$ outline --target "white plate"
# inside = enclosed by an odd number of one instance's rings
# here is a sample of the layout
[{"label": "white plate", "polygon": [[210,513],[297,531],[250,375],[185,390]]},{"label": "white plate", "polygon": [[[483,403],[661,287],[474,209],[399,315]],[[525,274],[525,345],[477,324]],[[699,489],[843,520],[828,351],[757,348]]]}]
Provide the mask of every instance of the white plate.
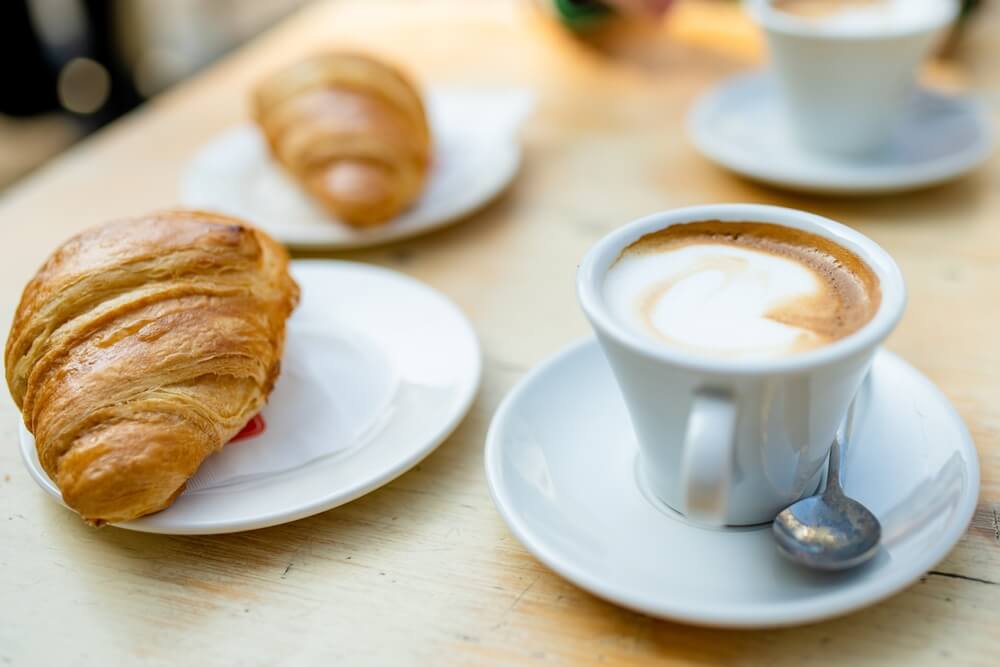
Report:
[{"label": "white plate", "polygon": [[[308,260],[293,262],[292,272],[302,289],[302,301],[288,322],[283,371],[263,413],[268,428],[260,436],[228,445],[208,459],[171,508],[118,526],[138,531],[179,534],[214,534],[259,528],[295,520],[336,507],[380,487],[414,466],[448,437],[466,413],[480,384],[481,362],[477,337],[462,313],[439,293],[409,277],[378,267],[351,262]],[[22,455],[34,479],[52,496],[61,502],[59,491],[39,465],[32,436],[21,426]]]},{"label": "white plate", "polygon": [[423,234],[459,220],[488,203],[509,184],[517,172],[521,156],[519,129],[534,105],[532,94],[522,90],[463,90],[431,89],[426,99],[434,140],[433,164],[425,191],[417,202],[395,219],[371,229],[357,229],[334,219],[316,203],[272,160],[260,131],[250,124],[228,129],[204,147],[188,166],[181,182],[180,199],[185,205],[227,213],[253,222],[284,243],[295,247],[360,248]]},{"label": "white plate", "polygon": [[780,103],[776,82],[765,74],[752,74],[728,80],[701,98],[693,108],[688,121],[688,132],[696,148],[709,159],[745,177],[789,189],[823,194],[866,195],[908,191],[952,180],[979,166],[992,152],[993,138],[989,122],[980,107],[969,99],[947,96],[925,90],[915,91],[909,112],[891,141],[883,150],[863,159],[839,159],[814,153],[800,147],[792,137]]},{"label": "white plate", "polygon": [[517,538],[542,562],[577,585],[605,599],[653,616],[711,626],[750,628],[801,624],[843,614],[886,598],[910,584],[941,560],[964,534],[975,507],[980,482],[976,450],[961,419],[940,392],[916,370],[889,352],[879,352],[857,412],[844,467],[846,491],[869,507],[883,522],[883,552],[867,565],[845,573],[811,573],[779,557],[768,526],[719,529],[696,527],[642,490],[636,476],[636,446],[624,404],[598,344],[590,338],[568,348],[537,367],[512,390],[495,415],[486,443],[486,472],[495,504]]}]

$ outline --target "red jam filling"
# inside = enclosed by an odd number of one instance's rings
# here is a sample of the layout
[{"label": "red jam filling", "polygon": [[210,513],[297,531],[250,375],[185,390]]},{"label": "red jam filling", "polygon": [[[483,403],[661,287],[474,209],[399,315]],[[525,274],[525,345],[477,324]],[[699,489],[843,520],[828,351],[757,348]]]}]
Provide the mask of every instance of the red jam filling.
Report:
[{"label": "red jam filling", "polygon": [[266,422],[260,413],[251,418],[247,423],[227,444],[229,444],[257,436],[264,432],[266,428]]}]

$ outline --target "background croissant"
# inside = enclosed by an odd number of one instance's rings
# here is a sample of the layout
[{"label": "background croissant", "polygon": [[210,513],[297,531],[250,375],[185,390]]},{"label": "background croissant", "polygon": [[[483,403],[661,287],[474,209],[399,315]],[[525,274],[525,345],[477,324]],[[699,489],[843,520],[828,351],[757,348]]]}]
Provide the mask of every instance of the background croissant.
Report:
[{"label": "background croissant", "polygon": [[253,95],[253,112],[274,156],[315,199],[341,220],[356,226],[375,225],[389,220],[411,204],[423,189],[430,161],[431,139],[423,104],[413,84],[396,69],[364,55],[349,53],[325,53],[300,61],[260,82]]},{"label": "background croissant", "polygon": [[266,234],[234,218],[195,211],[172,211],[100,226],[72,238],[55,251],[24,290],[6,345],[6,380],[28,428],[34,435],[41,465],[62,491],[64,502],[94,524],[132,519],[168,507],[208,455],[220,449],[262,407],[278,375],[286,320],[298,300],[298,288],[288,273],[288,258],[284,249]]}]

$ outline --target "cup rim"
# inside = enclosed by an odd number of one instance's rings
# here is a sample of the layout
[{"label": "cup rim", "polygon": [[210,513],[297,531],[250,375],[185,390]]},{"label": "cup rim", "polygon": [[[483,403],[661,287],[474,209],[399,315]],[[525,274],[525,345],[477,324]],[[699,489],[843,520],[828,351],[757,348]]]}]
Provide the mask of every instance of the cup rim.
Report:
[{"label": "cup rim", "polygon": [[960,6],[959,0],[948,0],[949,4],[948,10],[926,24],[906,27],[892,26],[882,31],[851,33],[826,30],[788,16],[772,7],[772,0],[742,0],[746,12],[757,25],[765,30],[784,35],[848,42],[874,41],[919,35],[935,32],[951,24],[959,16]]},{"label": "cup rim", "polygon": [[[801,372],[841,360],[878,345],[890,334],[901,318],[906,302],[906,287],[901,271],[891,256],[875,242],[852,228],[819,215],[783,207],[755,204],[710,204],[669,210],[648,215],[621,226],[598,241],[583,257],[577,273],[577,294],[582,309],[597,332],[650,359],[694,371],[723,375],[750,376]],[[605,274],[624,248],[644,235],[675,225],[707,220],[763,222],[809,231],[829,239],[855,253],[874,271],[880,283],[882,301],[872,319],[856,331],[830,344],[784,357],[753,359],[725,359],[684,351],[655,342],[621,324],[609,312],[602,294]]]}]

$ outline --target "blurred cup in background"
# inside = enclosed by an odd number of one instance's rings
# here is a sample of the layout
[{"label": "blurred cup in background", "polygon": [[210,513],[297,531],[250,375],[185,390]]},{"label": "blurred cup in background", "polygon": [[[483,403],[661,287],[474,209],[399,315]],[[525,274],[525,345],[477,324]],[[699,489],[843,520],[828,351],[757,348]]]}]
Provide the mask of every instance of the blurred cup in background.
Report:
[{"label": "blurred cup in background", "polygon": [[775,75],[793,133],[805,148],[827,154],[850,157],[873,152],[888,142],[906,110],[919,67],[959,13],[958,0],[744,0],[751,16],[765,33]]}]

